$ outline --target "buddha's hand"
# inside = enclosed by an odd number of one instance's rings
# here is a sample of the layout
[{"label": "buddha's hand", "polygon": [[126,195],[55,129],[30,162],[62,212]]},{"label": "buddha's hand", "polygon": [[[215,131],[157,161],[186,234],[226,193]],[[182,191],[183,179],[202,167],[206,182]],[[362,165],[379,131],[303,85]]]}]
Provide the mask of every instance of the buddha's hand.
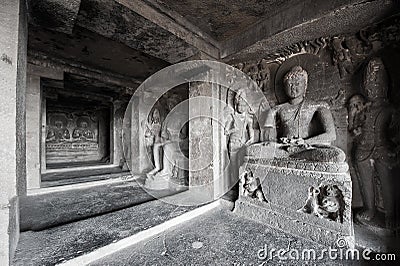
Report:
[{"label": "buddha's hand", "polygon": [[290,144],[292,141],[290,138],[286,137],[282,137],[279,139],[282,144]]},{"label": "buddha's hand", "polygon": [[291,143],[299,146],[302,146],[306,144],[305,140],[302,138],[295,138],[291,140]]}]

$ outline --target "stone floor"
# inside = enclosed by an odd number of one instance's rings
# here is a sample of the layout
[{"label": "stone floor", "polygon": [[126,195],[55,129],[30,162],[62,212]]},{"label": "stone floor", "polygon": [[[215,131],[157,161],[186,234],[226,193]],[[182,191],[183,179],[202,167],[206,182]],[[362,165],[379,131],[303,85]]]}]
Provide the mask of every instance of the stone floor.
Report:
[{"label": "stone floor", "polygon": [[20,226],[22,231],[33,230],[38,230],[71,222],[118,210],[129,207],[172,194],[177,192],[167,190],[155,191],[151,196],[139,185],[143,183],[142,179],[130,180],[122,180],[120,179],[113,182],[106,183],[95,187],[72,189],[57,191],[51,193],[32,195],[21,197],[20,204]]},{"label": "stone floor", "polygon": [[159,200],[154,200],[121,210],[75,222],[40,231],[29,231],[21,233],[13,265],[54,265],[63,261],[68,260],[119,240],[133,235],[141,231],[162,223],[170,219],[180,215],[194,208],[195,207],[182,207],[171,205]]},{"label": "stone floor", "polygon": [[[259,257],[259,251],[263,248],[268,250],[275,249],[297,250],[301,253],[303,249],[314,249],[318,257],[325,247],[309,241],[290,235],[253,221],[241,218],[229,210],[230,204],[223,205],[194,219],[167,230],[160,234],[100,259],[89,265],[238,265],[386,265],[393,265],[388,263],[370,261],[330,260],[326,254],[325,258],[317,260],[280,260],[275,252],[273,258],[265,258]],[[196,207],[179,207],[155,200],[132,207],[76,222],[36,232],[29,231],[22,233],[14,261],[14,265],[54,265],[82,255],[157,225],[194,209]]]},{"label": "stone floor", "polygon": [[258,253],[266,244],[269,249],[295,249],[299,250],[306,249],[315,249],[317,253],[325,247],[284,233],[255,222],[241,218],[225,209],[215,209],[191,222],[185,223],[177,228],[169,230],[155,237],[96,261],[89,265],[206,265],[370,265],[361,261],[331,260],[327,258],[320,260],[280,260],[276,257],[269,259],[258,258]]}]

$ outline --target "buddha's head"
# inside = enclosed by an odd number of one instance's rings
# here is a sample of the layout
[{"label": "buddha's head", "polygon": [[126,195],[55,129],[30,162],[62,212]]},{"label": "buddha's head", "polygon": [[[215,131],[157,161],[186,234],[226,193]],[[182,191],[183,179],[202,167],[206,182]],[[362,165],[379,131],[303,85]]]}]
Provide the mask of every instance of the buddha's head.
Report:
[{"label": "buddha's head", "polygon": [[55,123],[56,128],[60,128],[59,129],[63,127],[63,122],[60,120],[56,120]]},{"label": "buddha's head", "polygon": [[284,88],[285,92],[289,98],[294,99],[300,97],[304,97],[304,96],[306,92],[308,80],[308,75],[306,71],[302,68],[299,66],[294,66],[284,77]]},{"label": "buddha's head", "polygon": [[81,117],[80,118],[79,117],[77,121],[77,125],[79,128],[83,128],[85,129],[89,127],[89,122],[86,118],[82,117]]},{"label": "buddha's head", "polygon": [[388,85],[388,77],[383,61],[379,58],[374,58],[369,61],[364,74],[363,88],[365,95],[368,99],[372,101],[380,99],[387,99]]}]

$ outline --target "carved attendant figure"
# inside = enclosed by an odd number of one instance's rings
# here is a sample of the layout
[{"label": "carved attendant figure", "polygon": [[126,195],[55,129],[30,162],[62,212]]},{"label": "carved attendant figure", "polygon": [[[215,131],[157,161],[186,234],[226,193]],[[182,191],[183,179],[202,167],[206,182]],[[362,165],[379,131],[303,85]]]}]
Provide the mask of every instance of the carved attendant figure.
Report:
[{"label": "carved attendant figure", "polygon": [[369,62],[365,72],[363,86],[365,94],[369,102],[368,106],[364,111],[366,115],[361,127],[361,135],[356,139],[355,148],[355,155],[357,174],[359,179],[364,206],[364,210],[357,214],[356,217],[360,222],[371,225],[376,225],[373,221],[376,212],[375,199],[376,182],[374,181],[374,177],[377,173],[381,183],[383,199],[386,215],[386,227],[392,227],[394,220],[394,205],[393,201],[394,197],[391,178],[392,178],[392,168],[397,162],[395,145],[390,137],[390,133],[391,126],[394,122],[394,110],[387,100],[388,78],[385,68],[381,59],[375,58]]},{"label": "carved attendant figure", "polygon": [[[278,105],[269,111],[264,127],[266,133],[264,145],[271,146],[271,154],[275,154],[275,157],[288,157],[311,160],[312,161],[323,161],[342,162],[346,159],[343,151],[330,145],[336,138],[336,133],[333,118],[326,102],[306,101],[305,96],[308,80],[308,75],[306,71],[299,66],[295,66],[284,76],[284,88],[286,93],[289,98],[289,102]],[[315,117],[318,129],[315,131],[310,130],[312,121]]]},{"label": "carved attendant figure", "polygon": [[[155,168],[146,175],[149,177],[163,176],[172,177],[174,169],[177,165],[178,162],[174,161],[182,157],[178,156],[181,152],[181,146],[184,145],[187,143],[183,140],[187,138],[187,129],[184,125],[187,119],[187,114],[183,113],[181,109],[178,108],[173,114],[174,118],[172,119],[165,120],[162,127],[160,141],[155,143],[153,147],[153,152]],[[178,98],[173,96],[169,100],[167,104],[170,111],[178,104],[179,100]]]},{"label": "carved attendant figure", "polygon": [[229,115],[225,123],[225,135],[229,136],[228,146],[228,150],[230,154],[236,152],[240,149],[246,145],[252,144],[254,141],[254,133],[252,116],[248,113],[248,105],[241,96],[241,93],[238,92],[234,100],[235,108],[235,113]]},{"label": "carved attendant figure", "polygon": [[156,143],[160,143],[161,141],[161,118],[159,110],[156,107],[151,114],[145,126],[146,126],[145,136],[146,140],[146,146],[151,147],[153,147]]},{"label": "carved attendant figure", "polygon": [[355,94],[350,98],[349,103],[348,110],[349,114],[348,119],[348,130],[354,134],[356,136],[360,135],[361,133],[361,128],[366,119],[365,110],[370,104],[371,103],[366,103],[366,99],[361,95],[359,94]]},{"label": "carved attendant figure", "polygon": [[243,93],[239,91],[236,96],[234,100],[235,112],[229,115],[225,123],[225,133],[228,137],[228,150],[231,162],[230,169],[232,180],[237,180],[239,174],[238,172],[239,166],[241,163],[242,155],[241,157],[242,148],[253,143],[255,139],[255,133],[253,127],[253,122],[252,115],[249,114],[248,110],[248,106],[243,97]]}]

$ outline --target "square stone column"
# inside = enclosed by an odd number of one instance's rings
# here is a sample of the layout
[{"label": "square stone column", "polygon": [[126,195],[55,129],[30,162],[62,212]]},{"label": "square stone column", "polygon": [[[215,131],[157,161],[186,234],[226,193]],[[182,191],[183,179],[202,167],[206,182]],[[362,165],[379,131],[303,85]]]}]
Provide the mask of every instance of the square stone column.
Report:
[{"label": "square stone column", "polygon": [[41,105],[42,105],[40,81],[40,77],[34,75],[28,74],[27,78],[26,99],[26,162],[27,184],[27,189],[34,188],[40,188],[41,168]]},{"label": "square stone column", "polygon": [[26,99],[25,103],[26,107],[26,165],[27,189],[40,188],[41,180],[41,174],[46,168],[45,150],[46,130],[46,101],[43,95],[41,85],[41,78],[43,77],[58,80],[63,80],[63,72],[59,70],[28,64],[27,69]]},{"label": "square stone column", "polygon": [[[220,113],[219,106],[210,105],[206,103],[202,104],[201,102],[193,99],[200,96],[221,100],[221,90],[219,85],[215,83],[192,83],[189,89],[189,117],[193,117],[193,114],[201,114],[202,117],[189,120],[189,189],[193,192],[201,195],[201,197],[210,200],[217,199],[223,195],[224,184],[223,167],[223,157],[222,159],[223,148],[222,144],[223,140],[223,129],[217,121]],[[201,53],[196,56],[192,57],[191,60],[216,60],[205,54]],[[212,76],[210,80],[214,80]],[[216,120],[211,118],[217,118]]]},{"label": "square stone column", "polygon": [[12,259],[19,237],[19,227],[18,196],[26,193],[25,140],[25,103],[26,67],[27,25],[26,2],[21,0],[10,0],[6,1],[0,1],[0,87],[1,94],[0,101],[0,156],[1,160],[0,169],[0,258],[2,265],[9,265]]}]

